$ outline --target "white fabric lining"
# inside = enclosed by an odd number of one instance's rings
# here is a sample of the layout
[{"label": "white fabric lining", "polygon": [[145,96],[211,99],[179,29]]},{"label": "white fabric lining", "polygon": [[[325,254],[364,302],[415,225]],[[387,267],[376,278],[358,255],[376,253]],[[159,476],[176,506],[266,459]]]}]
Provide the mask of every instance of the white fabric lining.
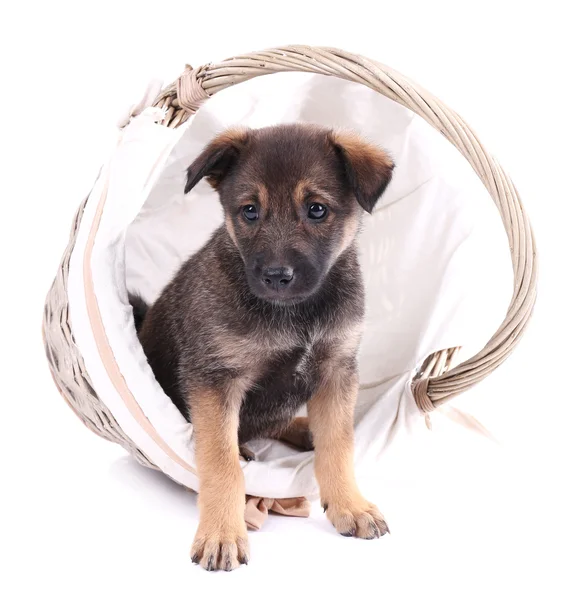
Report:
[{"label": "white fabric lining", "polygon": [[[333,78],[304,74],[281,74],[253,80],[214,96],[184,127],[173,131],[154,124],[147,113],[133,120],[109,166],[110,182],[106,208],[98,232],[91,265],[98,302],[112,350],[131,391],[158,432],[182,459],[193,465],[191,429],[155,381],[135,334],[125,286],[152,301],[185,258],[198,249],[222,219],[215,193],[203,181],[186,198],[183,194],[185,168],[214,134],[234,123],[258,127],[280,122],[303,121],[354,128],[389,150],[397,164],[394,179],[371,218],[366,216],[360,246],[367,291],[367,321],[360,359],[362,388],[356,413],[356,455],[360,468],[369,468],[389,444],[424,426],[410,392],[410,380],[416,368],[431,351],[462,345],[465,358],[482,347],[501,320],[510,299],[512,275],[506,236],[493,202],[469,166],[449,143],[410,111],[362,86]],[[171,460],[133,422],[100,366],[84,311],[81,256],[104,173],[88,202],[70,267],[70,310],[77,341],[96,390],[130,438],[165,472],[188,487],[197,488],[197,479]],[[248,494],[282,497],[316,494],[311,453],[297,453],[276,442],[259,441],[252,445],[259,460],[243,466]],[[171,148],[163,169],[156,169],[149,178],[149,168],[165,149]],[[478,321],[470,318],[478,310]]]}]

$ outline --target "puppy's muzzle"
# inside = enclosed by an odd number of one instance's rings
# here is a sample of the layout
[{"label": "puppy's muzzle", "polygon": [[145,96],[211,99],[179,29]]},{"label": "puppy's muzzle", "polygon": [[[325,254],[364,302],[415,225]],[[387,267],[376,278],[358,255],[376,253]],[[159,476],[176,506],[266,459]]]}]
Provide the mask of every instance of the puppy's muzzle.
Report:
[{"label": "puppy's muzzle", "polygon": [[262,271],[261,280],[265,287],[278,292],[285,289],[292,281],[294,278],[294,270],[290,267],[283,266],[279,267],[270,267],[266,268]]}]

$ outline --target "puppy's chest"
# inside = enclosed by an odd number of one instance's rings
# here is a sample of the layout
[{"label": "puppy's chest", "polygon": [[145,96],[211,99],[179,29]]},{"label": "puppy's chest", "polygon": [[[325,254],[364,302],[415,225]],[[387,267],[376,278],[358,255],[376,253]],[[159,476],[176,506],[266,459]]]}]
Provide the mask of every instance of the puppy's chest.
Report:
[{"label": "puppy's chest", "polygon": [[326,352],[328,333],[318,329],[312,329],[306,331],[286,333],[276,333],[267,337],[261,344],[262,351],[259,355],[262,359],[260,376],[265,376],[268,371],[273,372],[276,368],[296,378],[307,378],[317,369],[319,361]]},{"label": "puppy's chest", "polygon": [[268,372],[275,376],[276,372],[281,372],[287,375],[289,380],[294,381],[298,380],[302,381],[311,379],[316,375],[319,365],[318,355],[321,353],[318,350],[317,344],[309,342],[304,344],[300,344],[285,350],[279,350],[268,357],[268,361],[263,370],[262,377],[267,376]]},{"label": "puppy's chest", "polygon": [[[321,364],[335,353],[332,331],[315,328],[293,332],[275,331],[271,337],[258,338],[259,349],[254,359],[251,383],[242,405],[240,417],[240,437],[242,441],[258,437],[268,437],[283,429],[301,407],[305,405],[315,393],[319,385]],[[254,340],[250,340],[250,345],[255,345]]]},{"label": "puppy's chest", "polygon": [[281,332],[277,331],[259,338],[252,337],[248,343],[253,354],[251,356],[252,374],[255,388],[271,388],[275,391],[300,390],[311,385],[316,376],[324,342],[321,332],[313,331]]},{"label": "puppy's chest", "polygon": [[224,341],[219,347],[219,353],[224,355],[224,361],[240,370],[251,370],[251,374],[256,379],[263,375],[271,365],[282,364],[292,371],[303,372],[316,356],[328,337],[327,333],[318,328],[296,329],[279,328],[271,329],[264,328],[257,331],[253,330],[245,334],[226,334]]},{"label": "puppy's chest", "polygon": [[290,389],[302,391],[314,387],[321,363],[334,355],[341,345],[339,341],[348,336],[352,337],[353,326],[341,328],[333,320],[326,324],[318,322],[292,323],[290,327],[262,327],[250,330],[247,335],[236,332],[226,343],[219,347],[220,357],[223,363],[245,377],[254,388],[271,386],[274,391]]},{"label": "puppy's chest", "polygon": [[256,435],[262,435],[264,428],[268,430],[279,429],[280,425],[287,422],[292,418],[299,408],[306,404],[314,393],[319,381],[319,362],[314,347],[307,345],[281,351],[267,357],[261,366],[260,373],[247,393],[242,407],[241,418],[241,426],[243,433],[246,429],[256,431]]}]

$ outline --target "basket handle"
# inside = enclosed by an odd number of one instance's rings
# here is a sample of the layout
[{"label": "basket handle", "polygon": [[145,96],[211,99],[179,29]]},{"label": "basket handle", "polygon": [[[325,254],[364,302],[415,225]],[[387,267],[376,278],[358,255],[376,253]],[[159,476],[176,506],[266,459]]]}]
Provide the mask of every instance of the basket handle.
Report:
[{"label": "basket handle", "polygon": [[165,88],[153,104],[165,109],[165,123],[170,127],[177,127],[199,108],[209,97],[226,88],[261,75],[295,71],[334,76],[362,84],[412,110],[444,135],[466,158],[489,192],[500,213],[509,240],[514,276],[514,291],[505,319],[488,343],[478,354],[448,371],[456,351],[451,349],[436,353],[427,359],[428,364],[441,365],[439,370],[421,371],[412,384],[413,395],[420,410],[427,413],[479,382],[506,360],[519,341],[530,319],[536,298],[537,272],[536,246],[530,223],[514,185],[498,163],[484,148],[475,134],[462,118],[431,94],[399,73],[375,61],[337,49],[296,45],[272,49],[234,57],[224,61],[194,69],[189,66],[176,82]]}]

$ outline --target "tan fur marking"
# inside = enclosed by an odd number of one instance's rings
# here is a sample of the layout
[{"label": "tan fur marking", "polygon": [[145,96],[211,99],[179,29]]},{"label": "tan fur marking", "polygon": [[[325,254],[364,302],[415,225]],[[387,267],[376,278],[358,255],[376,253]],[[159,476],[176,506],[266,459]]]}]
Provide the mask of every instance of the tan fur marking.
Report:
[{"label": "tan fur marking", "polygon": [[323,383],[308,405],[308,415],[315,448],[315,472],[320,488],[322,503],[330,520],[341,534],[370,539],[384,534],[389,530],[383,518],[375,505],[370,503],[361,495],[355,479],[353,461],[353,417],[358,388],[358,378],[356,373],[349,374],[334,361],[329,361],[322,374]]},{"label": "tan fur marking", "polygon": [[195,439],[195,453],[200,485],[198,500],[200,520],[191,552],[192,559],[208,570],[232,570],[248,559],[248,542],[244,518],[245,494],[243,475],[239,462],[238,435],[239,411],[244,392],[243,382],[236,382],[230,387],[224,397],[208,389],[190,398]]},{"label": "tan fur marking", "polygon": [[263,210],[267,210],[269,203],[269,193],[267,187],[262,183],[257,184],[258,192],[258,198],[260,205]]},{"label": "tan fur marking", "polygon": [[362,171],[367,171],[372,167],[388,175],[394,166],[394,162],[388,153],[384,150],[361,137],[353,131],[338,130],[330,134],[333,142],[343,147],[349,157],[358,174]]},{"label": "tan fur marking", "polygon": [[[242,150],[247,143],[250,135],[248,128],[240,127],[238,126],[227,129],[214,138],[207,147],[204,152],[208,152],[212,153],[218,150],[234,148],[239,151]],[[214,171],[205,178],[214,190],[218,189],[220,174]]]},{"label": "tan fur marking", "polygon": [[301,179],[296,185],[293,194],[293,199],[295,204],[301,206],[304,204],[308,193],[314,195],[317,201],[321,200],[326,203],[331,203],[333,200],[331,196],[326,192],[318,188],[314,182],[308,179]]},{"label": "tan fur marking", "polygon": [[293,195],[293,199],[295,203],[300,206],[303,205],[308,189],[310,186],[310,182],[305,179],[301,179],[296,185]]},{"label": "tan fur marking", "polygon": [[372,212],[377,200],[391,180],[394,163],[386,151],[371,143],[361,138],[353,132],[338,131],[330,133],[330,139],[335,146],[342,150],[345,162],[349,167],[351,185],[358,201],[367,212]]},{"label": "tan fur marking", "polygon": [[224,146],[234,146],[239,149],[248,141],[250,134],[249,128],[236,126],[228,129],[217,135],[211,143],[211,145],[215,147]]},{"label": "tan fur marking", "polygon": [[237,248],[238,248],[236,233],[232,219],[230,215],[226,214],[225,219],[225,225],[229,235],[232,241]]},{"label": "tan fur marking", "polygon": [[313,445],[311,433],[309,427],[309,421],[307,417],[296,417],[285,430],[280,435],[279,439],[301,450],[309,451],[313,449]]},{"label": "tan fur marking", "polygon": [[334,260],[336,260],[343,252],[349,248],[355,239],[359,229],[359,219],[356,213],[345,218],[343,235],[340,241],[340,243],[335,253]]}]

